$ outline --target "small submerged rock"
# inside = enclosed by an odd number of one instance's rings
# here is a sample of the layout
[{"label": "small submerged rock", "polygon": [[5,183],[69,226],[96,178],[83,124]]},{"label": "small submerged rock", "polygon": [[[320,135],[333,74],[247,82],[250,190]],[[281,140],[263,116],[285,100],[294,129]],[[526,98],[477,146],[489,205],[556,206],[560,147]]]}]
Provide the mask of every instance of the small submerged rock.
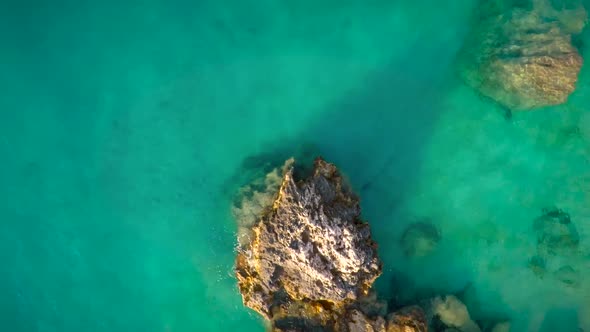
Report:
[{"label": "small submerged rock", "polygon": [[[582,278],[576,266],[581,253],[579,248],[580,238],[576,228],[570,217],[570,215],[564,211],[556,208],[543,209],[543,215],[535,219],[534,224],[534,228],[537,234],[537,254],[530,259],[529,263],[529,267],[537,277],[544,279],[545,275],[553,276],[550,280],[558,281],[561,285],[569,287],[578,287]],[[548,269],[548,265],[553,267]]]},{"label": "small submerged rock", "polygon": [[400,242],[405,255],[409,257],[423,257],[433,252],[436,248],[441,238],[440,233],[436,227],[431,222],[417,222],[419,223],[414,223],[408,226],[402,235]]},{"label": "small submerged rock", "polygon": [[423,309],[417,306],[410,306],[401,309],[395,312],[388,315],[387,320],[387,332],[427,332],[428,328],[425,315]]},{"label": "small submerged rock", "polygon": [[567,286],[573,287],[577,287],[580,281],[581,277],[577,271],[572,267],[568,265],[567,265],[558,269],[554,274],[557,279],[558,280]]},{"label": "small submerged rock", "polygon": [[472,320],[466,306],[456,297],[452,295],[448,295],[443,297],[438,296],[431,300],[431,306],[432,314],[436,316],[449,329],[464,332],[481,332],[481,330],[477,324]]},{"label": "small submerged rock", "polygon": [[481,0],[477,26],[472,32],[462,51],[460,63],[461,75],[467,84],[511,111],[531,109],[564,103],[575,88],[583,60],[577,49],[572,42],[572,36],[581,32],[587,20],[587,14],[581,0],[530,0],[518,1],[517,5],[507,0]]},{"label": "small submerged rock", "polygon": [[540,256],[544,257],[548,255],[556,256],[554,255],[569,256],[577,254],[580,240],[576,227],[571,221],[569,214],[557,208],[545,209],[542,216],[534,220],[534,228],[537,233],[537,248]]}]

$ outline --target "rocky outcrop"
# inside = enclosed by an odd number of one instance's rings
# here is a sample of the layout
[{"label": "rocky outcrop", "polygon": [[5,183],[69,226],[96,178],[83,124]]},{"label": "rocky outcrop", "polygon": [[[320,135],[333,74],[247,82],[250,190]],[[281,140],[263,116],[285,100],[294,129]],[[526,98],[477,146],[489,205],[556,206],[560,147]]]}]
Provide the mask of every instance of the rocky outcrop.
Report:
[{"label": "rocky outcrop", "polygon": [[271,319],[273,307],[286,299],[300,301],[319,306],[341,306],[366,294],[374,281],[381,274],[381,263],[377,255],[376,244],[372,241],[368,224],[361,220],[358,199],[344,187],[340,175],[334,166],[318,158],[311,176],[298,181],[294,176],[292,163],[286,164],[280,189],[271,209],[267,210],[253,230],[253,237],[249,247],[239,253],[237,264],[238,281],[246,304]]},{"label": "rocky outcrop", "polygon": [[[378,301],[371,291],[372,284],[381,273],[381,262],[378,256],[376,243],[372,240],[369,225],[360,218],[359,200],[351,191],[334,165],[317,158],[312,169],[307,172],[294,167],[294,160],[289,160],[280,172],[281,179],[279,188],[272,188],[274,181],[266,180],[256,187],[260,190],[245,189],[243,199],[234,212],[242,227],[250,229],[248,240],[240,242],[236,263],[236,273],[244,304],[253,309],[270,321],[274,331],[426,331],[425,315],[419,307],[413,307],[386,316],[386,304]],[[260,214],[254,222],[251,213],[242,212],[245,206],[256,206],[247,210]],[[273,200],[267,200],[269,194]]]},{"label": "rocky outcrop", "polygon": [[572,41],[572,36],[581,32],[587,19],[587,14],[580,0],[539,0],[519,1],[519,7],[506,0],[482,0],[477,26],[470,35],[463,49],[460,59],[461,75],[467,84],[511,111],[525,110],[564,103],[575,89],[577,80],[582,64],[582,58]]}]

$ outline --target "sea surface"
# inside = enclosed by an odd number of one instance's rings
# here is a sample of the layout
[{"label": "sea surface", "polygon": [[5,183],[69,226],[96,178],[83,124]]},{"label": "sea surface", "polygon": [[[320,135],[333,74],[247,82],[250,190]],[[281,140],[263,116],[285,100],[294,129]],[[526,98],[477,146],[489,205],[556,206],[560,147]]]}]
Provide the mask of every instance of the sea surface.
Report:
[{"label": "sea surface", "polygon": [[[464,85],[457,76],[455,60],[471,24],[477,1],[401,0],[231,0],[57,1],[3,0],[0,11],[0,331],[14,332],[135,331],[265,331],[262,319],[242,305],[233,272],[237,228],[231,214],[232,200],[247,159],[270,154],[286,155],[308,145],[342,170],[362,199],[363,216],[370,224],[386,269],[375,286],[385,299],[420,297],[421,293],[445,294],[470,293],[468,306],[474,318],[511,319],[514,331],[577,331],[578,327],[590,328],[590,66],[582,68],[577,89],[565,105],[516,114],[507,122],[501,109]],[[582,281],[576,289],[551,278],[538,278],[527,265],[537,246],[532,222],[547,208],[555,206],[568,212],[579,233],[582,256],[575,264]],[[442,240],[433,256],[409,261],[400,251],[399,236],[408,224],[425,218],[441,229]],[[590,54],[590,32],[582,34],[582,54]]]}]

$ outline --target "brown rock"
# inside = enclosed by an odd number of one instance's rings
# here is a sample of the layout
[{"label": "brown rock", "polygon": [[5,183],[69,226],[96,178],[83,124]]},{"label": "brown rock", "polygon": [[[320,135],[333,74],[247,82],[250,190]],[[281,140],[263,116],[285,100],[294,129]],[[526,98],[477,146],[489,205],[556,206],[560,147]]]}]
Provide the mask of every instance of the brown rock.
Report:
[{"label": "brown rock", "polygon": [[347,188],[335,166],[317,158],[310,176],[300,179],[295,179],[293,163],[287,164],[283,171],[281,186],[271,208],[265,210],[258,223],[252,227],[252,239],[239,252],[236,263],[236,271],[239,287],[245,305],[257,311],[269,320],[283,317],[311,316],[323,324],[328,324],[336,319],[334,315],[342,315],[344,306],[366,295],[372,284],[381,273],[381,263],[377,255],[376,244],[372,239],[368,225],[360,219],[359,199]]},{"label": "brown rock", "polygon": [[382,317],[378,317],[374,319],[371,319],[362,312],[358,310],[354,309],[347,313],[346,318],[346,325],[347,331],[354,332],[381,332],[386,331],[385,325],[386,323]]},{"label": "brown rock", "polygon": [[579,33],[586,22],[586,12],[581,4],[565,8],[545,1],[532,1],[528,8],[517,8],[509,7],[498,10],[501,6],[492,7],[496,10],[491,18],[482,13],[481,22],[468,39],[461,56],[461,73],[466,83],[510,110],[525,110],[564,103],[575,89],[578,75],[582,65],[582,57],[572,43],[572,33]]},{"label": "brown rock", "polygon": [[420,307],[416,306],[410,306],[412,307],[407,307],[389,315],[387,318],[387,332],[427,332],[428,328],[424,311]]}]

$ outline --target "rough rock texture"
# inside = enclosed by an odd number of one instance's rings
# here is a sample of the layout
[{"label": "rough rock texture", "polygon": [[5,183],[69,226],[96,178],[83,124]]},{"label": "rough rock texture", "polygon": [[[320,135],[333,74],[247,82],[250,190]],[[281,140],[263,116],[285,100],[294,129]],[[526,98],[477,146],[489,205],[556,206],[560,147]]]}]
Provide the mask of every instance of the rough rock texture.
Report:
[{"label": "rough rock texture", "polygon": [[387,320],[387,325],[386,332],[427,332],[428,328],[424,311],[420,307],[416,306],[411,306],[409,307],[403,308],[398,311],[388,315]]},{"label": "rough rock texture", "polygon": [[[332,307],[342,307],[367,294],[373,282],[381,273],[381,263],[377,255],[376,244],[372,239],[368,225],[360,219],[359,199],[346,188],[336,167],[318,158],[309,177],[299,180],[294,177],[293,162],[287,163],[284,168],[280,188],[271,208],[265,210],[257,224],[252,227],[252,239],[238,254],[236,268],[239,286],[245,304],[272,320],[278,313],[285,314],[290,311],[330,312]],[[325,315],[322,320],[333,320],[332,315]]]},{"label": "rough rock texture", "polygon": [[346,327],[349,331],[368,332],[386,331],[386,323],[383,317],[378,317],[372,320],[359,310],[353,309],[348,312],[346,316]]},{"label": "rough rock texture", "polygon": [[[240,242],[236,264],[238,284],[245,305],[255,310],[271,322],[273,331],[283,331],[402,332],[417,332],[426,331],[425,313],[418,307],[407,308],[386,316],[386,303],[377,300],[374,292],[370,291],[372,284],[381,273],[381,263],[368,224],[361,220],[358,198],[349,190],[335,166],[318,157],[310,174],[303,176],[295,169],[293,160],[288,161],[283,168],[279,188],[273,188],[274,175],[253,187],[247,187],[243,192],[244,198],[234,214],[241,226],[250,228],[248,241]],[[268,194],[273,195],[273,201],[268,200]],[[260,214],[253,222],[252,215]]]},{"label": "rough rock texture", "polygon": [[403,308],[396,312],[390,314],[385,318],[381,316],[372,319],[368,317],[361,311],[354,309],[348,312],[345,319],[347,323],[348,331],[355,332],[427,332],[428,328],[424,312],[420,307],[416,306]]},{"label": "rough rock texture", "polygon": [[520,1],[518,8],[506,0],[482,0],[478,26],[471,34],[466,43],[461,56],[461,74],[466,83],[510,110],[525,110],[564,103],[575,88],[578,75],[582,65],[582,58],[572,41],[572,34],[580,33],[588,17],[580,0],[542,0]]}]

